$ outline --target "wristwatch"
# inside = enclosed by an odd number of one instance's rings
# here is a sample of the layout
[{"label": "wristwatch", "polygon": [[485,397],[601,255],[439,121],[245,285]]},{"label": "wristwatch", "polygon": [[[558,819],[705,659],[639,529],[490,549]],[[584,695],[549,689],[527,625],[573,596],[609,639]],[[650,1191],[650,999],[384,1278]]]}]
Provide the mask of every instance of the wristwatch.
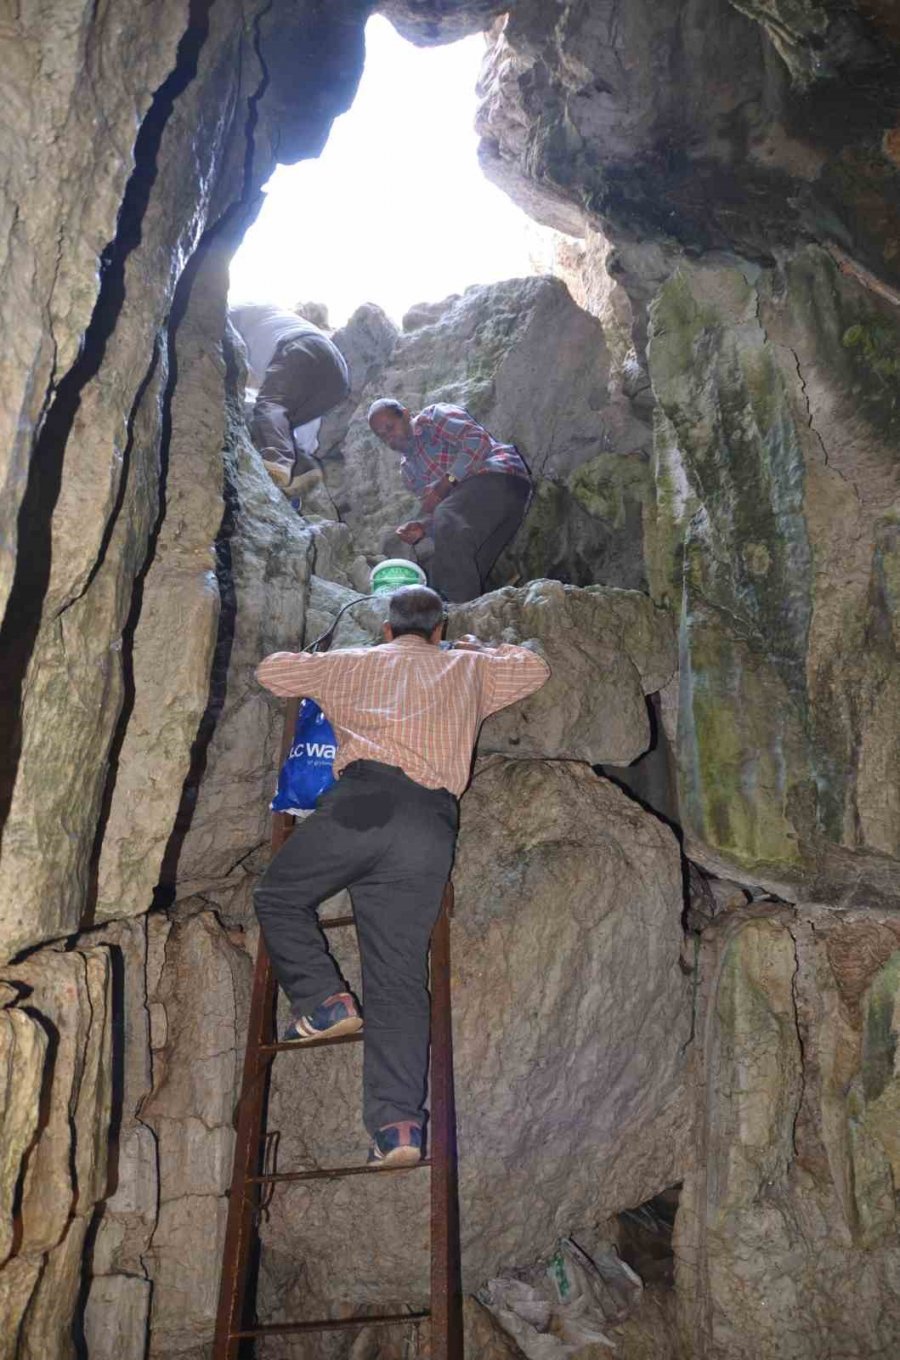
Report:
[{"label": "wristwatch", "polygon": [[447,480],[450,485],[454,486],[458,484],[459,480],[456,476],[451,473],[447,473]]}]

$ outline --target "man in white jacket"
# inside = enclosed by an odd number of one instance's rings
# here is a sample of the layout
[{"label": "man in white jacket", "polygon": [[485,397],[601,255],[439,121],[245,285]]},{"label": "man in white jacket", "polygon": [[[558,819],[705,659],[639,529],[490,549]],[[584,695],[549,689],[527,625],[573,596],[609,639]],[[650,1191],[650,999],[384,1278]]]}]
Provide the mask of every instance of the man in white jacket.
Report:
[{"label": "man in white jacket", "polygon": [[247,346],[250,384],[259,390],[251,421],[251,435],[273,480],[284,489],[296,475],[314,469],[313,461],[296,445],[293,430],[320,417],[344,400],[351,390],[346,360],[331,340],[319,328],[296,313],[267,304],[249,304],[231,309],[230,319]]}]

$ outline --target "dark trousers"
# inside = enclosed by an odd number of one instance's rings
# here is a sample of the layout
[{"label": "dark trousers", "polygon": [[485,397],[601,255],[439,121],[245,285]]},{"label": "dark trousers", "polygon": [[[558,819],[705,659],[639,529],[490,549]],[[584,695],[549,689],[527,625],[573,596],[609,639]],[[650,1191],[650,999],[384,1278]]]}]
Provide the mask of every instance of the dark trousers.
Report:
[{"label": "dark trousers", "polygon": [[297,826],[261,878],[254,894],[255,907],[278,981],[288,996],[294,1015],[309,1014],[320,1002],[345,987],[317,921],[317,905],[342,889],[349,888],[354,910],[362,965],[364,1022],[363,1115],[370,1132],[395,1121],[422,1120],[426,1086],[429,1028],[427,957],[430,936],[452,864],[457,830],[457,801],[447,790],[429,790],[408,778],[398,767],[360,760],[347,767],[336,784],[320,799],[316,812]]},{"label": "dark trousers", "polygon": [[485,581],[502,550],[516,533],[524,517],[532,487],[526,478],[500,473],[483,473],[463,480],[438,506],[433,517],[434,554],[429,565],[430,584],[450,602],[465,602],[476,598],[483,592]]},{"label": "dark trousers", "polygon": [[301,472],[309,470],[314,464],[303,455],[299,455],[294,443],[292,428],[305,424],[329,411],[348,395],[350,388],[347,366],[339,350],[324,336],[307,334],[280,342],[267,368],[257,398],[251,423],[251,432],[254,443],[266,461],[281,464],[292,476],[299,457],[304,465],[295,470]]}]

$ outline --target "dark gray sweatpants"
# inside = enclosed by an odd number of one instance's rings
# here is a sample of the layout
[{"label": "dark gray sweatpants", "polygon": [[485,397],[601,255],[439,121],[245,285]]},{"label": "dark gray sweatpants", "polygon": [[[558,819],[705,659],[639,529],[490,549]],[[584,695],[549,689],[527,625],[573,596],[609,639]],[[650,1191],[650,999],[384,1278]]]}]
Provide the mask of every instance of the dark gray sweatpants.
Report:
[{"label": "dark gray sweatpants", "polygon": [[299,454],[293,439],[293,429],[323,415],[346,398],[351,388],[346,362],[340,352],[326,336],[304,333],[283,341],[277,346],[260,386],[251,422],[251,432],[255,445],[265,461],[279,464],[291,475],[309,470],[316,465],[304,455]]},{"label": "dark gray sweatpants", "polygon": [[362,963],[364,1026],[363,1116],[370,1133],[393,1121],[422,1120],[426,1086],[429,1026],[426,953],[452,863],[458,824],[457,800],[446,789],[430,790],[408,778],[398,767],[359,760],[346,767],[336,784],[320,799],[315,813],[298,825],[264,873],[254,893],[255,907],[276,975],[296,1015],[307,1014],[344,985],[317,920],[317,905],[347,887],[353,903]]},{"label": "dark gray sweatpants", "polygon": [[516,533],[524,517],[530,497],[531,482],[523,477],[500,473],[483,473],[466,478],[437,506],[433,518],[434,553],[428,565],[429,583],[450,602],[465,602],[475,599],[482,593],[487,576],[503,549]]}]

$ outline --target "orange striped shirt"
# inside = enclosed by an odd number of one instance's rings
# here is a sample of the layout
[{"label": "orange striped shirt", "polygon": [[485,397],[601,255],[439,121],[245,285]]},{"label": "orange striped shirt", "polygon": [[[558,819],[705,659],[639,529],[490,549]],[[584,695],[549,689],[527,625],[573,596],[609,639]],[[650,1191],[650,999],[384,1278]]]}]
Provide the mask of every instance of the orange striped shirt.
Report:
[{"label": "orange striped shirt", "polygon": [[260,684],[279,697],[303,696],[316,700],[331,722],[339,744],[334,766],[336,774],[353,761],[365,759],[400,767],[413,780],[428,788],[446,788],[459,797],[468,783],[473,749],[482,719],[538,690],[550,675],[548,664],[527,648],[505,644],[484,652],[461,650],[444,651],[416,635],[409,634],[372,648],[349,648],[320,654],[279,652],[268,656],[255,671]]}]

